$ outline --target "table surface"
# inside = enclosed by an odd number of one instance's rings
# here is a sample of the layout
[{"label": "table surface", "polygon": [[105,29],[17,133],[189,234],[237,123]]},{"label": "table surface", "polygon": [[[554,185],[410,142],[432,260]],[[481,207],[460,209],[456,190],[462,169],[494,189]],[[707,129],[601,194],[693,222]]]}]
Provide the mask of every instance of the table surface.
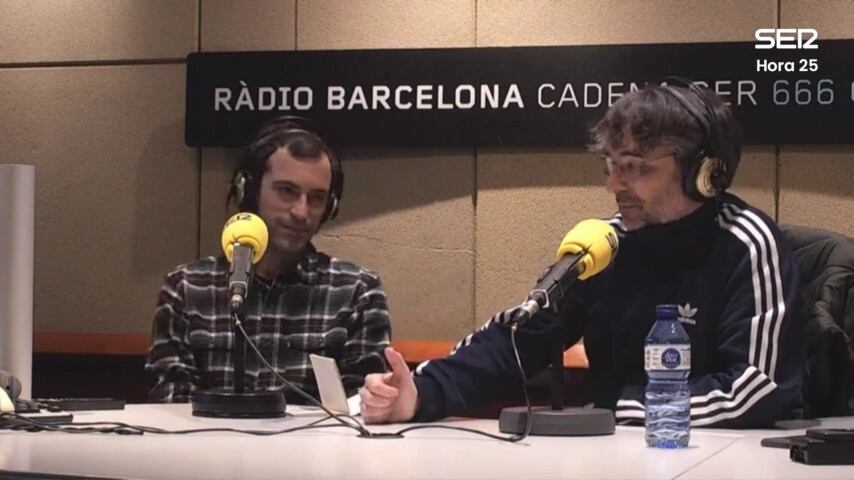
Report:
[{"label": "table surface", "polygon": [[[615,435],[591,437],[530,437],[520,443],[512,444],[464,432],[441,429],[418,430],[407,433],[403,439],[364,439],[351,429],[335,428],[301,431],[272,436],[254,436],[231,432],[214,432],[186,435],[163,435],[71,434],[59,432],[24,432],[0,431],[0,471],[122,478],[315,478],[380,479],[427,478],[502,479],[506,478],[697,479],[713,478],[854,479],[854,466],[807,466],[790,461],[786,449],[760,447],[762,437],[803,433],[803,424],[797,430],[692,430],[689,448],[666,451],[645,447],[642,427],[618,427]],[[194,417],[188,404],[166,405],[128,405],[125,410],[75,412],[75,422],[115,421],[173,430],[216,427],[277,430],[304,425],[324,417],[318,410],[289,405],[288,416],[278,419],[215,419]],[[451,419],[433,424],[466,427],[499,434],[497,420]],[[821,426],[854,427],[854,417],[818,420]],[[373,432],[394,432],[406,425],[369,426]]]}]

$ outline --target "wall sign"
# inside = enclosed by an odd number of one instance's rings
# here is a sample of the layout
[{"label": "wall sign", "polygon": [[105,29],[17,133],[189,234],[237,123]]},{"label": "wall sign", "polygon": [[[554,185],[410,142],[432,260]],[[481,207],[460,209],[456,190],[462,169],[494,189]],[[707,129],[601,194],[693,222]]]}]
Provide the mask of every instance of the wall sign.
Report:
[{"label": "wall sign", "polygon": [[272,116],[294,114],[317,120],[329,142],[336,147],[353,146],[584,146],[588,140],[587,131],[622,94],[672,74],[696,79],[728,98],[744,126],[747,144],[854,144],[854,40],[823,40],[812,38],[812,30],[798,31],[800,42],[780,41],[774,29],[759,29],[756,43],[721,43],[488,48],[194,53],[187,56],[186,143],[190,146],[238,146],[246,144],[259,125]]}]

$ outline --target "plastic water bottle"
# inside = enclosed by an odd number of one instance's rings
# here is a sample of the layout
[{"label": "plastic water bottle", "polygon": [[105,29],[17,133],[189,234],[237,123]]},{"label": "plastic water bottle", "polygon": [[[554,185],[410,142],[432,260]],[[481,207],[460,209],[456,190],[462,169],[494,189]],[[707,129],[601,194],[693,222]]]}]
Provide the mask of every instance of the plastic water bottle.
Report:
[{"label": "plastic water bottle", "polygon": [[645,438],[648,446],[660,448],[681,448],[688,446],[690,434],[690,395],[688,383],[691,360],[689,337],[677,318],[677,305],[657,305],[656,310],[656,320],[645,340],[645,367],[648,379],[645,395]]}]

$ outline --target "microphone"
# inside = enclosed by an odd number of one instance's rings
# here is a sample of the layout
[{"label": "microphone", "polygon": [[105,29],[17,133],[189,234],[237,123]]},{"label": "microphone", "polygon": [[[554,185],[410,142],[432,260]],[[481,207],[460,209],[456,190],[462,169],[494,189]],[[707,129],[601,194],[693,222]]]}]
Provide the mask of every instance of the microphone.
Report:
[{"label": "microphone", "polygon": [[257,215],[245,212],[241,212],[234,215],[226,222],[222,233],[221,242],[225,256],[230,263],[229,274],[229,304],[231,312],[241,313],[248,291],[252,265],[260,260],[266,251],[268,240],[268,230],[263,220]]},{"label": "microphone", "polygon": [[257,263],[265,253],[268,242],[268,230],[263,220],[256,214],[241,212],[231,217],[226,223],[222,232],[221,243],[226,257],[231,264],[229,270],[229,312],[233,317],[232,331],[234,338],[232,353],[234,368],[234,384],[232,389],[224,387],[199,390],[194,393],[192,399],[193,415],[197,416],[227,418],[274,418],[284,416],[286,408],[285,396],[280,390],[247,390],[245,386],[245,339],[238,327],[242,319],[243,309],[249,286],[252,264]]},{"label": "microphone", "polygon": [[587,219],[581,221],[566,234],[557,251],[557,261],[530,293],[527,300],[520,306],[513,318],[516,325],[521,326],[542,308],[547,308],[553,305],[563,297],[566,289],[577,279],[584,280],[595,275],[604,270],[616,255],[619,243],[616,232],[613,227],[603,220],[595,219]]}]

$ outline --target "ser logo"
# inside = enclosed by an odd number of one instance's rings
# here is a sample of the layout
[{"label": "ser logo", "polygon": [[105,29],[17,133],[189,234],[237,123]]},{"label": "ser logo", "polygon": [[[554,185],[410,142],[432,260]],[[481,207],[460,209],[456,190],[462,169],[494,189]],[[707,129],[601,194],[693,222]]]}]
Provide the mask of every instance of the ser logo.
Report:
[{"label": "ser logo", "polygon": [[[818,35],[817,30],[810,28],[760,28],[755,31],[755,37],[757,41],[753,48],[760,50],[815,50],[819,48],[816,42]],[[792,60],[783,60],[763,58],[756,58],[756,72],[815,72],[819,70],[818,58],[800,58]],[[777,100],[775,92],[775,103],[780,104]]]},{"label": "ser logo", "polygon": [[815,42],[818,37],[817,30],[809,28],[760,28],[755,31],[755,38],[757,42],[754,46],[755,49],[818,49],[818,45]]}]

